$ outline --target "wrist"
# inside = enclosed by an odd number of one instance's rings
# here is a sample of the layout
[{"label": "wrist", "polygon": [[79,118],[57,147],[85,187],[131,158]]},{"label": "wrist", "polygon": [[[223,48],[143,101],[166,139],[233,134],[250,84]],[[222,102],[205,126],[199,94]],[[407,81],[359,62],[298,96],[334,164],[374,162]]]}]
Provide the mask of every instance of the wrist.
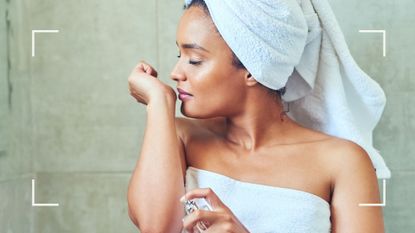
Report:
[{"label": "wrist", "polygon": [[156,106],[161,106],[166,107],[170,109],[175,109],[175,106],[177,97],[176,97],[175,93],[158,93],[151,96],[150,100],[147,105],[147,110],[151,109]]}]

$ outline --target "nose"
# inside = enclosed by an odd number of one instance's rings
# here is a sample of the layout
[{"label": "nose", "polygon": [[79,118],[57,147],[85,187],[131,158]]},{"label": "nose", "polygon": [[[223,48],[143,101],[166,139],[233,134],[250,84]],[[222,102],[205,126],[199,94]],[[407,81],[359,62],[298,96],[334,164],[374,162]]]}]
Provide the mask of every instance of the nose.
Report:
[{"label": "nose", "polygon": [[186,77],[183,71],[180,66],[180,61],[178,61],[171,72],[170,77],[171,75],[171,79],[177,82],[180,81],[185,81],[186,79]]}]

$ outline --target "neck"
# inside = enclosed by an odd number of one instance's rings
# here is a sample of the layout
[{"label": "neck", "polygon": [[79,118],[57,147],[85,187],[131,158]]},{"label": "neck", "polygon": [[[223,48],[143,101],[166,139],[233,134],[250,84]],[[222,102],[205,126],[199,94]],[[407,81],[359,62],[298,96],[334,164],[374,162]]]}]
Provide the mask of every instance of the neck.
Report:
[{"label": "neck", "polygon": [[285,144],[287,141],[287,134],[296,124],[290,117],[283,113],[284,109],[279,98],[276,98],[268,93],[263,91],[260,92],[252,93],[251,96],[247,96],[245,103],[238,114],[226,117],[224,137],[232,144],[236,145],[249,152],[255,152],[261,148],[279,144]]}]

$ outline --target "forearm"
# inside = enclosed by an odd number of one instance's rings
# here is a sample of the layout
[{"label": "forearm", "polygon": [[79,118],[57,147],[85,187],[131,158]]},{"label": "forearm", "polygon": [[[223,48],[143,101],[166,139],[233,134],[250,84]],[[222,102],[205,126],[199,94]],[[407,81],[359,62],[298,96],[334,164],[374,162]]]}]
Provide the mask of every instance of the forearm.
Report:
[{"label": "forearm", "polygon": [[178,137],[176,132],[175,119],[175,102],[169,99],[159,98],[147,106],[147,123],[140,156],[130,182],[128,195],[129,205],[132,214],[142,231],[146,231],[180,232],[181,219],[184,215],[184,211],[179,199],[185,192],[179,150]]}]

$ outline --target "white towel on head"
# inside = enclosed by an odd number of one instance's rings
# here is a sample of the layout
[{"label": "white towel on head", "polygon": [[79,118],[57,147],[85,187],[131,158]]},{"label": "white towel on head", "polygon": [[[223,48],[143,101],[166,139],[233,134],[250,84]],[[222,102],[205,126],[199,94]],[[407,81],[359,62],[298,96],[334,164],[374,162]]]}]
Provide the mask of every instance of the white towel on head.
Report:
[{"label": "white towel on head", "polygon": [[[290,103],[289,115],[303,126],[355,142],[365,149],[371,159],[378,178],[390,178],[390,171],[379,153],[373,146],[372,138],[373,130],[379,121],[385,107],[386,97],[381,87],[363,71],[358,66],[351,55],[339,25],[327,0],[205,0],[214,23],[221,35],[229,46],[256,80],[267,87],[277,90],[286,87],[286,91],[283,96],[283,100]],[[190,4],[192,0],[185,0],[185,4]]]}]

